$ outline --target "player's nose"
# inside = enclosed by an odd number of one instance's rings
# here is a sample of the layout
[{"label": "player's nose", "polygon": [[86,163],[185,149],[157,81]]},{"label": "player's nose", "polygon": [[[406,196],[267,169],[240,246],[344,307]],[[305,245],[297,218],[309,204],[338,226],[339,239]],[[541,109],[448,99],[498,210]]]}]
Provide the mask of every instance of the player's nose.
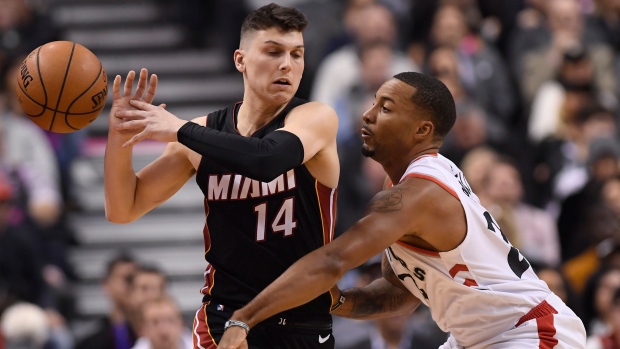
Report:
[{"label": "player's nose", "polygon": [[280,70],[284,72],[287,72],[291,70],[291,59],[290,55],[283,55],[283,58],[280,64]]},{"label": "player's nose", "polygon": [[362,116],[362,120],[366,123],[370,123],[374,122],[374,107],[371,107],[371,108],[365,111]]}]

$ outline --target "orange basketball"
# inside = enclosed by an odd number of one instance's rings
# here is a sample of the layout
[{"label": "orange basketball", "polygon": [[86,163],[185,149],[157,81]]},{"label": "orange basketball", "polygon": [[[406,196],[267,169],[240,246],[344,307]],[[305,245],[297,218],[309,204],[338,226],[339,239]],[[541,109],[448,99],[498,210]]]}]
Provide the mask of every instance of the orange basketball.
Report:
[{"label": "orange basketball", "polygon": [[21,65],[17,76],[18,84],[16,91],[22,109],[31,120],[43,129],[59,133],[70,133],[85,127],[94,121],[104,108],[108,91],[108,83],[105,69],[97,57],[90,51],[82,45],[67,41],[58,41],[48,43],[37,48],[28,55]]}]

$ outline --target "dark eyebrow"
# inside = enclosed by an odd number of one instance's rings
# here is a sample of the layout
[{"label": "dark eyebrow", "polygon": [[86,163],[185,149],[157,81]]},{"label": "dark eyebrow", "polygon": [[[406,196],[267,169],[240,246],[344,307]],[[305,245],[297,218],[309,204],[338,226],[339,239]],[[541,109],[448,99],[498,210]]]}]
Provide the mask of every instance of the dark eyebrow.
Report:
[{"label": "dark eyebrow", "polygon": [[[386,100],[392,103],[396,104],[395,100],[394,100],[391,98],[386,96],[382,96],[378,98],[381,100]],[[375,99],[377,99],[376,93],[375,95]]]},{"label": "dark eyebrow", "polygon": [[[283,44],[272,40],[268,40],[263,43],[267,44],[271,44],[280,46],[284,46]],[[294,48],[304,48],[304,45],[298,45]]]}]

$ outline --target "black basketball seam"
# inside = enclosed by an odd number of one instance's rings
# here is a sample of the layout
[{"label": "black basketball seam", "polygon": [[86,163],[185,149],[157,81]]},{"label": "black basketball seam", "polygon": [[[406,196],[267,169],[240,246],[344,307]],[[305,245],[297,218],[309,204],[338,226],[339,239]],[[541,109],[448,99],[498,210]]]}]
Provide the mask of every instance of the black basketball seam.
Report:
[{"label": "black basketball seam", "polygon": [[[29,117],[39,117],[44,114],[47,109],[47,95],[43,82],[40,70],[39,58],[39,54],[42,47],[43,46],[39,46],[38,48],[36,57],[37,71],[43,90],[45,98],[45,103],[41,104],[35,100],[30,96],[28,94],[24,87],[22,86],[23,84],[18,83],[18,86],[22,92],[24,96],[28,97],[29,99],[37,105],[43,107],[43,111],[39,114],[35,114],[31,115],[26,113]],[[28,59],[27,57],[26,60]]]},{"label": "black basketball seam", "polygon": [[48,109],[54,110],[50,108],[49,108],[45,105],[40,103],[35,100],[30,96],[27,93],[21,85],[22,84],[18,84],[19,87],[22,92],[23,92],[24,96],[28,97],[33,103],[41,107],[43,107],[43,111],[40,114],[32,115],[25,113],[30,117],[39,117]]},{"label": "black basketball seam", "polygon": [[84,90],[81,94],[72,101],[67,108],[67,110],[64,114],[65,114],[65,124],[71,128],[76,129],[74,130],[79,130],[79,128],[76,128],[72,126],[69,122],[68,117],[70,113],[70,109],[76,101],[89,91],[91,87],[95,85],[101,75],[101,74],[103,70],[103,66],[100,62],[100,70],[98,74],[95,79],[88,88]]},{"label": "black basketball seam", "polygon": [[64,77],[63,82],[60,89],[58,99],[53,116],[52,115],[52,120],[50,124],[49,131],[51,131],[54,123],[57,112],[56,110],[58,109],[67,78],[72,59],[75,49],[75,43],[73,43],[71,52]]},{"label": "black basketball seam", "polygon": [[43,108],[47,108],[48,98],[46,90],[44,84],[41,74],[40,66],[40,62],[39,57],[42,46],[40,46],[38,51],[37,52],[37,70],[41,84],[42,89],[43,89],[45,101],[43,106],[45,107]]},{"label": "black basketball seam", "polygon": [[[102,106],[89,112],[77,113],[68,113],[64,111],[61,111],[48,107],[44,109],[47,110],[61,114],[78,115],[86,115],[91,114],[95,112],[104,108],[105,108],[105,105]],[[38,117],[41,115],[33,115],[25,113],[25,115],[29,116],[30,117]],[[36,105],[43,106],[40,104],[35,102]]]}]

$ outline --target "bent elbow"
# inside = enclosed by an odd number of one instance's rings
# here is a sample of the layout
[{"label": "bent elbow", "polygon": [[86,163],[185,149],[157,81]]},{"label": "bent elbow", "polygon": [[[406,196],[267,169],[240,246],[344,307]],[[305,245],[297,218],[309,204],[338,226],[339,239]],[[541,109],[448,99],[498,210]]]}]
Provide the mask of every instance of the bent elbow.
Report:
[{"label": "bent elbow", "polygon": [[128,215],[124,215],[120,214],[117,212],[113,212],[110,210],[106,209],[105,212],[105,216],[108,221],[115,224],[127,224],[132,222],[136,220],[133,218]]}]

